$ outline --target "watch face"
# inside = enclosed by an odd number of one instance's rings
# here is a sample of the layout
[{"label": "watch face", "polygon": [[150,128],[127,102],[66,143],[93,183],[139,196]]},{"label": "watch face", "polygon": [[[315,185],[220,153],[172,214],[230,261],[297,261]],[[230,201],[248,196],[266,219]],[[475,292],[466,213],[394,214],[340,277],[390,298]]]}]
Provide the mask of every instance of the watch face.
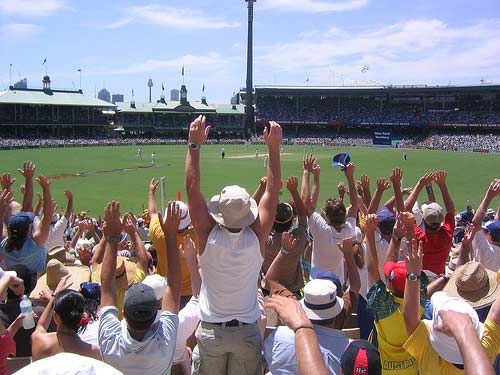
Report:
[{"label": "watch face", "polygon": [[408,279],[412,281],[414,281],[418,280],[418,276],[416,274],[412,273],[411,272],[408,276]]}]

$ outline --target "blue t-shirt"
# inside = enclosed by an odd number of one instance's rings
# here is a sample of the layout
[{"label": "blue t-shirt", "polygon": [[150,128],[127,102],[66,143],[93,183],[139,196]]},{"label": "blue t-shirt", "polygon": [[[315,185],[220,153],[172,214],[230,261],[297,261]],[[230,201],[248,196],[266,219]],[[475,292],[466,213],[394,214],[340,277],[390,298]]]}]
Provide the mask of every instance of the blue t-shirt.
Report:
[{"label": "blue t-shirt", "polygon": [[0,252],[4,259],[8,269],[10,269],[14,266],[20,264],[25,266],[32,272],[44,272],[46,267],[47,250],[43,247],[36,244],[32,238],[28,237],[25,241],[21,249],[8,252],[4,249],[8,238],[3,240],[0,245]]}]

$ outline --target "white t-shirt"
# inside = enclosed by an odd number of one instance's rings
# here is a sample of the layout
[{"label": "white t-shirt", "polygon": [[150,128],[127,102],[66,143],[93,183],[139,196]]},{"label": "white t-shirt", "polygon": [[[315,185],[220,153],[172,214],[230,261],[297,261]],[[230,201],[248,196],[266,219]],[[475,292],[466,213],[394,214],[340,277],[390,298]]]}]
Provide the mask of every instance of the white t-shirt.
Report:
[{"label": "white t-shirt", "polygon": [[344,280],[344,274],[343,255],[337,244],[342,243],[343,239],[354,236],[354,229],[356,225],[356,218],[349,217],[339,233],[332,225],[331,227],[319,213],[315,212],[309,217],[309,226],[313,239],[312,262],[312,267],[316,267],[324,271],[330,271],[335,273],[343,284]]},{"label": "white t-shirt", "polygon": [[[56,246],[60,246],[64,247],[65,244],[64,235],[69,222],[65,216],[61,216],[56,223],[50,225],[49,233],[46,241],[43,247],[47,250],[49,250]],[[34,231],[39,224],[41,220],[39,217],[35,217],[34,222]]]},{"label": "white t-shirt", "polygon": [[128,375],[159,374],[170,374],[174,353],[179,321],[177,315],[164,310],[161,314],[159,321],[153,323],[142,341],[137,341],[129,335],[126,320],[118,321],[118,309],[114,306],[107,306],[100,309],[99,344],[104,362],[109,364]]},{"label": "white t-shirt", "polygon": [[486,236],[482,230],[476,232],[474,239],[472,243],[473,254],[474,260],[482,264],[486,268],[496,272],[500,269],[500,247],[489,242]]}]

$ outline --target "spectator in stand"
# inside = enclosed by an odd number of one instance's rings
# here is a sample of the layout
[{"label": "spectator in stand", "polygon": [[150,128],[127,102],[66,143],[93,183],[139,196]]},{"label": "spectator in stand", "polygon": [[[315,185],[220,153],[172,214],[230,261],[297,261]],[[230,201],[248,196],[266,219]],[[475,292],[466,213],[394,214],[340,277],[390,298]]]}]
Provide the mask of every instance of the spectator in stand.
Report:
[{"label": "spectator in stand", "polygon": [[474,216],[474,212],[472,207],[471,205],[467,205],[466,210],[462,212],[461,211],[461,216],[462,220],[466,222],[466,224],[467,224],[471,223]]},{"label": "spectator in stand", "polygon": [[[404,319],[401,307],[402,306],[407,275],[407,269],[404,262],[398,262],[402,237],[410,238],[414,237],[413,229],[415,220],[412,214],[405,212],[398,215],[392,238],[385,258],[384,266],[385,284],[381,278],[378,266],[378,255],[376,250],[374,233],[377,227],[377,218],[375,214],[369,214],[367,218],[366,231],[368,254],[368,265],[369,283],[373,284],[368,293],[368,307],[372,312],[375,320],[376,336],[373,341],[378,344],[384,375],[416,375],[418,371],[415,359],[402,347],[408,337],[405,331]],[[424,311],[426,299],[427,278],[423,273],[420,277],[420,287],[423,291],[421,295],[420,307],[416,306],[416,311],[421,315]],[[403,228],[407,229],[406,233]]]},{"label": "spectator in stand", "polygon": [[[490,311],[484,325],[480,322],[477,314],[470,304],[459,298],[451,298],[444,292],[434,293],[431,299],[433,310],[432,321],[425,320],[421,321],[418,306],[420,294],[418,275],[422,274],[423,242],[418,243],[414,239],[405,260],[409,276],[405,287],[404,304],[403,311],[406,329],[409,337],[404,345],[405,349],[415,357],[421,375],[458,374],[464,374],[464,367],[467,351],[463,354],[464,341],[471,342],[471,349],[476,347],[478,341],[492,364],[495,358],[500,344],[500,298],[497,298]],[[453,323],[457,327],[456,331],[447,325],[446,312],[456,319]],[[467,370],[470,371],[474,364],[469,362]],[[487,365],[486,368],[491,374],[491,370]],[[478,363],[483,367],[483,360]]]},{"label": "spectator in stand", "polygon": [[474,226],[474,234],[472,242],[472,255],[473,259],[494,272],[498,272],[500,268],[500,220],[494,220],[484,223],[483,221],[488,206],[495,197],[500,195],[500,180],[497,179],[491,183],[482,201],[473,218],[472,223]]},{"label": "spectator in stand", "polygon": [[159,321],[155,322],[157,314],[157,299],[153,289],[145,284],[140,283],[132,286],[125,294],[123,314],[126,321],[123,325],[118,319],[116,291],[116,263],[119,238],[125,224],[120,219],[119,202],[113,201],[106,206],[105,213],[104,235],[106,239],[106,247],[102,266],[101,309],[99,332],[99,343],[104,361],[127,374],[169,374],[175,349],[175,340],[179,323],[177,315],[180,301],[180,271],[179,258],[176,239],[176,232],[180,219],[180,211],[174,202],[169,202],[165,220],[159,217],[161,226],[165,233],[167,248],[169,282],[164,294],[162,302],[162,312]]},{"label": "spectator in stand", "polygon": [[[319,196],[319,174],[315,177],[312,192],[312,197],[309,191],[309,172],[305,166],[303,183],[302,196],[306,207],[309,220],[310,231],[313,237],[312,264],[312,268],[316,267],[324,271],[330,271],[336,274],[340,278],[342,283],[344,280],[344,266],[342,260],[342,254],[336,247],[344,238],[353,238],[358,208],[358,198],[355,186],[354,177],[355,164],[349,163],[346,167],[345,173],[349,186],[350,206],[347,212],[343,202],[333,198],[330,198],[326,200],[322,209],[322,215],[316,212],[317,201]],[[313,157],[312,165],[316,164],[316,159]],[[305,160],[304,165],[309,165]]]},{"label": "spectator in stand", "polygon": [[445,264],[452,246],[455,226],[455,209],[453,201],[447,189],[446,180],[447,175],[445,171],[440,171],[424,175],[418,182],[405,202],[404,206],[407,211],[412,209],[422,189],[433,181],[440,187],[447,214],[443,216],[443,211],[441,206],[434,201],[422,205],[422,210],[424,227],[423,231],[415,222],[414,229],[417,240],[423,242],[424,250],[424,254],[423,267],[424,271],[430,271],[436,276],[445,272]]},{"label": "spectator in stand", "polygon": [[[326,365],[331,374],[340,374],[340,358],[350,340],[343,334],[341,330],[351,314],[353,307],[356,305],[360,286],[360,281],[352,250],[352,238],[347,238],[339,247],[345,258],[351,285],[350,289],[343,294],[342,298],[338,296],[341,292],[334,281],[324,278],[318,278],[307,283],[304,289],[304,297],[300,302],[312,324],[318,338],[320,349]],[[269,368],[273,375],[287,375],[298,374],[295,350],[293,343],[294,339],[294,332],[288,327],[280,326],[267,337],[264,344],[264,355]]]},{"label": "spectator in stand", "polygon": [[[18,264],[26,265],[31,272],[43,272],[46,264],[47,251],[43,246],[46,241],[49,232],[51,219],[53,214],[52,209],[52,202],[50,190],[50,181],[44,176],[40,175],[37,180],[42,188],[44,197],[43,202],[44,210],[40,225],[37,228],[35,232],[31,235],[34,216],[32,212],[20,212],[10,217],[8,227],[8,237],[2,240],[0,244],[0,251],[8,268]],[[6,207],[3,203],[4,208],[0,207],[0,213],[3,217],[5,214]]]},{"label": "spectator in stand", "polygon": [[270,122],[270,127],[264,130],[264,136],[269,152],[269,164],[266,189],[258,206],[245,189],[238,186],[226,186],[219,195],[212,198],[208,206],[200,190],[200,147],[207,138],[210,127],[205,125],[205,116],[200,116],[190,125],[189,136],[189,147],[186,160],[186,186],[191,216],[200,246],[200,261],[203,277],[203,282],[200,294],[201,322],[196,335],[198,344],[193,353],[193,374],[258,374],[261,370],[261,359],[262,339],[257,321],[261,315],[257,300],[258,290],[258,280],[265,250],[265,244],[274,222],[280,186],[280,148],[282,136],[281,128],[276,122]]},{"label": "spectator in stand", "polygon": [[[32,354],[33,360],[38,360],[44,358],[63,352],[68,352],[90,357],[99,360],[102,358],[98,348],[84,342],[78,337],[78,332],[84,329],[82,322],[84,315],[84,308],[85,300],[80,293],[66,289],[73,283],[71,273],[61,278],[61,279],[54,291],[44,311],[37,324],[36,329],[31,338],[32,342]],[[47,332],[50,323],[53,318],[57,327],[56,332],[51,333]]]},{"label": "spectator in stand", "polygon": [[[159,222],[155,194],[159,186],[159,182],[152,179],[149,188],[149,200],[148,209],[151,221],[149,227],[150,233],[150,237],[157,252],[158,262],[157,273],[164,277],[168,277],[167,270],[168,258],[166,257],[165,240],[164,235]],[[182,211],[181,215],[181,219],[177,233],[177,237],[179,249],[185,238],[189,237],[195,244],[198,249],[198,241],[195,231],[191,225],[191,219],[188,207],[184,202],[176,201]],[[190,273],[185,259],[180,257],[181,271],[181,308],[185,306],[192,296],[192,291],[190,281]]]}]

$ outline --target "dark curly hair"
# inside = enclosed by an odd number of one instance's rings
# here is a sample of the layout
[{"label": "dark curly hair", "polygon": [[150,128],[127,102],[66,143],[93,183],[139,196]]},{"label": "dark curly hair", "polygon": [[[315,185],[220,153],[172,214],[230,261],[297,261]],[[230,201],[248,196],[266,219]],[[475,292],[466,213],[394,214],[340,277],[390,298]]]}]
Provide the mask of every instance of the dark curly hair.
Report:
[{"label": "dark curly hair", "polygon": [[54,310],[59,316],[63,324],[70,329],[77,333],[81,332],[83,329],[81,322],[84,315],[85,307],[85,299],[81,293],[67,289],[57,294],[54,306]]},{"label": "dark curly hair", "polygon": [[344,224],[346,220],[346,214],[347,212],[345,206],[342,201],[338,200],[339,199],[329,197],[324,204],[323,210],[325,215],[330,221],[331,225],[336,226]]}]

